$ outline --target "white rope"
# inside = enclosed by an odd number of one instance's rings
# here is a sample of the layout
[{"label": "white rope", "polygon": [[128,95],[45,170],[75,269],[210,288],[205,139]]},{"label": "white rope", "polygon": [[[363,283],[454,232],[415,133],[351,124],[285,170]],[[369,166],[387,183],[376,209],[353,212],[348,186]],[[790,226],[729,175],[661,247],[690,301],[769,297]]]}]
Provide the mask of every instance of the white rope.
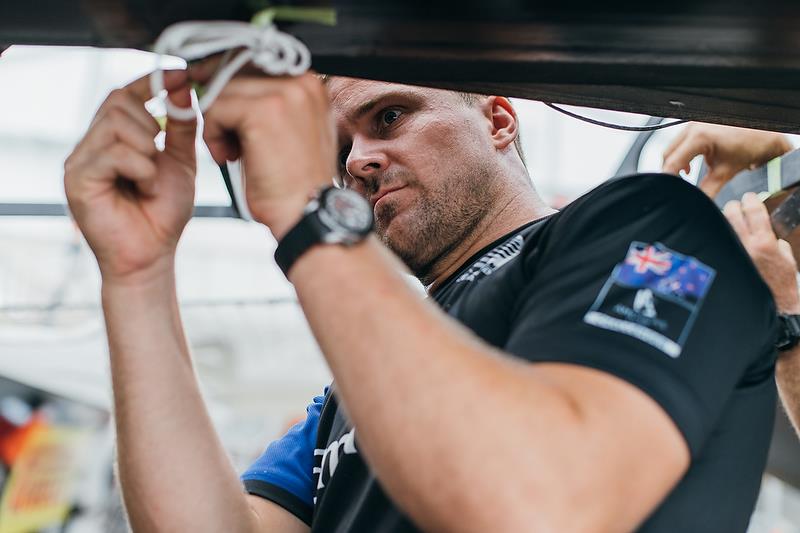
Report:
[{"label": "white rope", "polygon": [[[267,74],[275,76],[288,75],[297,76],[306,72],[312,63],[309,49],[296,38],[280,31],[272,24],[257,26],[246,22],[228,21],[188,21],[175,24],[165,29],[156,42],[153,50],[158,56],[157,68],[150,76],[151,91],[154,96],[160,95],[164,89],[163,59],[166,54],[180,57],[188,62],[222,52],[241,49],[232,59],[226,56],[197,104],[201,112],[206,111],[221,92],[230,79],[244,66],[250,62],[262,69]],[[176,106],[166,97],[165,104],[168,116],[180,120],[190,120],[196,118],[195,109]]]}]

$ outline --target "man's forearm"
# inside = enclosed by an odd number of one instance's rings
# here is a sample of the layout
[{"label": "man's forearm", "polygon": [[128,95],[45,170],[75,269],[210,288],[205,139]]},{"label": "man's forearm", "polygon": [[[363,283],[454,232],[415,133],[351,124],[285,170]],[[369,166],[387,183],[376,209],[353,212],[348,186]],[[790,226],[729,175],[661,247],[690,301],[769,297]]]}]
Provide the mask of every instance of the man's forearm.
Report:
[{"label": "man's forearm", "polygon": [[[658,475],[650,471],[650,479],[630,481],[639,494],[631,494],[625,509],[614,510],[588,481],[587,471],[601,476],[622,466],[609,458],[601,467],[589,463],[590,454],[572,453],[593,438],[608,438],[596,443],[605,448],[615,440],[587,423],[596,419],[594,406],[586,413],[565,394],[562,384],[544,377],[546,365],[532,365],[501,356],[413,292],[398,271],[399,263],[373,240],[352,249],[328,246],[315,247],[299,260],[290,274],[306,316],[337,381],[337,389],[356,428],[358,445],[394,500],[424,528],[432,530],[497,531],[600,530],[612,522],[633,528],[643,507],[658,503],[638,482],[659,484]],[[614,495],[627,491],[626,487],[615,487]],[[594,371],[586,369],[579,379]]]},{"label": "man's forearm", "polygon": [[134,531],[191,531],[196,532],[247,531],[252,516],[236,475],[207,415],[194,373],[180,318],[171,264],[145,282],[103,285],[102,299],[108,333],[114,394],[119,470],[125,503]]},{"label": "man's forearm", "polygon": [[782,402],[791,421],[800,438],[800,345],[793,349],[779,356],[776,367],[776,379]]}]

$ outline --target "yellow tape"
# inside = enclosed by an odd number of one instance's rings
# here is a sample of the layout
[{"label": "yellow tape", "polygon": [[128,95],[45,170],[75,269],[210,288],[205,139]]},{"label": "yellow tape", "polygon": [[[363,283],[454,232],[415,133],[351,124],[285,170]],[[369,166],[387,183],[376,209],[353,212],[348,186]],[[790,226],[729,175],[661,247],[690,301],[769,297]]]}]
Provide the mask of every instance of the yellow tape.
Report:
[{"label": "yellow tape", "polygon": [[264,9],[254,15],[251,20],[251,23],[258,26],[266,26],[273,22],[273,20],[279,20],[295,22],[307,22],[320,24],[334,27],[337,23],[336,10],[331,8],[308,7],[286,6],[276,6]]},{"label": "yellow tape", "polygon": [[782,188],[781,165],[781,158],[777,157],[767,163],[767,190],[770,195],[780,191]]}]

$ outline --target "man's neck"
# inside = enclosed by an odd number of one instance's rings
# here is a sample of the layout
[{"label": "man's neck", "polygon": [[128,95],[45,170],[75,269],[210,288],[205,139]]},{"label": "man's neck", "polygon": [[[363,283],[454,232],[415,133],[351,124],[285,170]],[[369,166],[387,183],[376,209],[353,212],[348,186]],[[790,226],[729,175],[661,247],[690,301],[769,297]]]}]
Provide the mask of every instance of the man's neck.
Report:
[{"label": "man's neck", "polygon": [[494,210],[478,223],[468,238],[464,240],[452,250],[437,261],[432,269],[429,279],[434,280],[426,287],[429,293],[434,292],[446,279],[460,268],[465,261],[496,240],[527,223],[540,219],[555,212],[541,200],[533,189],[526,188],[516,192],[498,206],[498,210]]}]

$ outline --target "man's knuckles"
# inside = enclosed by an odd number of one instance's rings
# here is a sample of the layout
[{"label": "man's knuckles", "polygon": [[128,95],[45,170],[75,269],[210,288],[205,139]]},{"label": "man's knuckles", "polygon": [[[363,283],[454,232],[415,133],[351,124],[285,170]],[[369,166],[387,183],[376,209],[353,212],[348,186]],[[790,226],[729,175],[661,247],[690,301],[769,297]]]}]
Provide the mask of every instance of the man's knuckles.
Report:
[{"label": "man's knuckles", "polygon": [[70,181],[73,179],[80,164],[80,152],[74,151],[64,160],[64,172],[65,180]]}]

